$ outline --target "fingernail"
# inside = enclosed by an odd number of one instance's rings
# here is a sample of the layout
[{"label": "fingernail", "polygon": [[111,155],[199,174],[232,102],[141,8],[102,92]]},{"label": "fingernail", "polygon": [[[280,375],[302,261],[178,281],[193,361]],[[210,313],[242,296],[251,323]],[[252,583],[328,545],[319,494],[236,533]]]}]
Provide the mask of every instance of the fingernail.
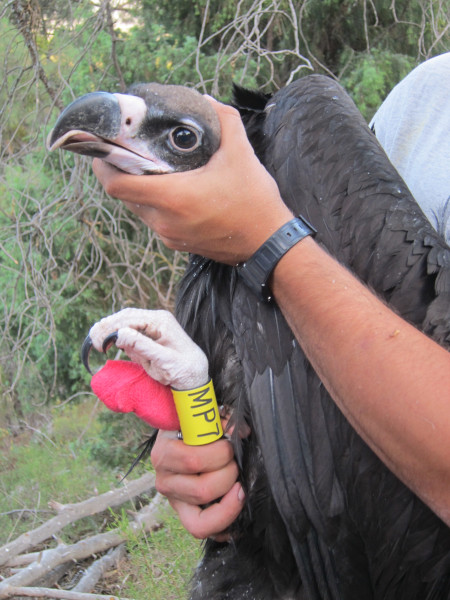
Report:
[{"label": "fingernail", "polygon": [[216,102],[217,104],[217,100],[208,94],[204,94],[203,96],[204,98],[213,102]]},{"label": "fingernail", "polygon": [[244,502],[245,498],[245,494],[243,489],[241,485],[239,485],[238,494],[238,499],[240,503]]}]

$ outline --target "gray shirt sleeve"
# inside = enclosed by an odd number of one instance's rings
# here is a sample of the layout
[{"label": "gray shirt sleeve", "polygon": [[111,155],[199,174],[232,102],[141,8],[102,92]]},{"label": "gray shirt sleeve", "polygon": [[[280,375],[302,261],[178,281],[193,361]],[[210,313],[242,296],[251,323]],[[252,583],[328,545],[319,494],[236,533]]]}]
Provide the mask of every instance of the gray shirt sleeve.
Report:
[{"label": "gray shirt sleeve", "polygon": [[389,158],[402,177],[425,214],[433,226],[450,245],[450,53],[446,53],[423,63],[416,68],[392,90],[373,118],[370,124]]}]

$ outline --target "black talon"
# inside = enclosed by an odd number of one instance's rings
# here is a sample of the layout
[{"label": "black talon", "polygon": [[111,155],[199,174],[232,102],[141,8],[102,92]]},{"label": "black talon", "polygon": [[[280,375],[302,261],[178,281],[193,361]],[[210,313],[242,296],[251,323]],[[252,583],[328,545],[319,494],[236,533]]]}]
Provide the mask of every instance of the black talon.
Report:
[{"label": "black talon", "polygon": [[[91,375],[93,374],[90,368],[89,363],[89,357],[90,351],[93,346],[93,342],[89,335],[88,335],[83,342],[81,352],[81,356],[83,364],[87,370]],[[102,347],[103,353],[106,353],[109,348],[115,343],[118,337],[118,333],[117,331],[108,335],[103,342]]]},{"label": "black talon", "polygon": [[106,353],[111,346],[117,341],[118,336],[118,332],[117,331],[108,335],[103,342],[102,347],[103,352]]},{"label": "black talon", "polygon": [[81,356],[83,364],[89,373],[92,375],[92,372],[89,366],[89,354],[93,344],[92,340],[89,335],[85,338],[85,339],[82,345],[81,354]]}]

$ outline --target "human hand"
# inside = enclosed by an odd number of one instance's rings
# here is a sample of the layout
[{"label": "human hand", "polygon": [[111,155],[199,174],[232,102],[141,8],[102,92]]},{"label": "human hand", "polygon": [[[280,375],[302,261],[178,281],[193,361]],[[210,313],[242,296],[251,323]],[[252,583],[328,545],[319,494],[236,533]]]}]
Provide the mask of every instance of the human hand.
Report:
[{"label": "human hand", "polygon": [[150,456],[156,473],[156,489],[168,498],[171,505],[177,513],[183,526],[195,537],[201,539],[212,537],[218,541],[225,541],[229,537],[225,530],[233,523],[243,508],[245,499],[241,484],[237,481],[238,469],[230,442],[225,439],[219,440],[207,446],[188,446],[178,439],[175,432],[160,431]]},{"label": "human hand", "polygon": [[211,100],[220,120],[222,133],[221,146],[206,165],[195,170],[167,175],[134,176],[124,173],[96,158],[93,164],[94,171],[107,193],[120,199],[153,230],[160,235],[164,243],[170,248],[192,252],[229,264],[236,264],[249,258],[263,242],[282,225],[292,218],[292,214],[282,200],[275,182],[257,158],[247,138],[239,113],[233,108]]}]

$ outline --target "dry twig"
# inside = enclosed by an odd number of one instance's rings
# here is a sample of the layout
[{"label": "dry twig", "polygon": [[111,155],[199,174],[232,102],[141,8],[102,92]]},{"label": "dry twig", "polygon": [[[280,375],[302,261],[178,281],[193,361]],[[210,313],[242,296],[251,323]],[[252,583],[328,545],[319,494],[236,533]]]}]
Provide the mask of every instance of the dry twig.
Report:
[{"label": "dry twig", "polygon": [[0,565],[12,565],[11,559],[46,540],[53,536],[68,524],[98,513],[112,507],[118,506],[129,500],[154,488],[154,474],[148,472],[140,478],[126,483],[121,487],[75,504],[63,505],[52,503],[51,507],[58,511],[57,515],[37,528],[22,535],[0,548]]},{"label": "dry twig", "polygon": [[115,566],[124,558],[126,553],[125,544],[120,545],[92,563],[85,572],[74,588],[72,588],[72,592],[90,592],[107,571]]},{"label": "dry twig", "polygon": [[[14,597],[16,587],[30,586],[62,564],[75,562],[106,551],[121,544],[126,540],[127,533],[118,529],[92,536],[70,545],[59,544],[56,548],[41,551],[34,562],[0,582],[0,600]],[[130,531],[137,535],[142,532],[147,532],[153,530],[160,525],[159,516],[160,509],[168,503],[161,495],[157,494],[150,504],[145,506],[135,515],[134,519],[129,525]]]},{"label": "dry twig", "polygon": [[6,588],[8,595],[4,598],[16,598],[20,596],[36,597],[41,598],[52,598],[64,600],[131,600],[126,598],[114,596],[110,594],[106,595],[86,593],[77,592],[59,589],[55,589],[34,587],[22,587],[10,586]]}]

